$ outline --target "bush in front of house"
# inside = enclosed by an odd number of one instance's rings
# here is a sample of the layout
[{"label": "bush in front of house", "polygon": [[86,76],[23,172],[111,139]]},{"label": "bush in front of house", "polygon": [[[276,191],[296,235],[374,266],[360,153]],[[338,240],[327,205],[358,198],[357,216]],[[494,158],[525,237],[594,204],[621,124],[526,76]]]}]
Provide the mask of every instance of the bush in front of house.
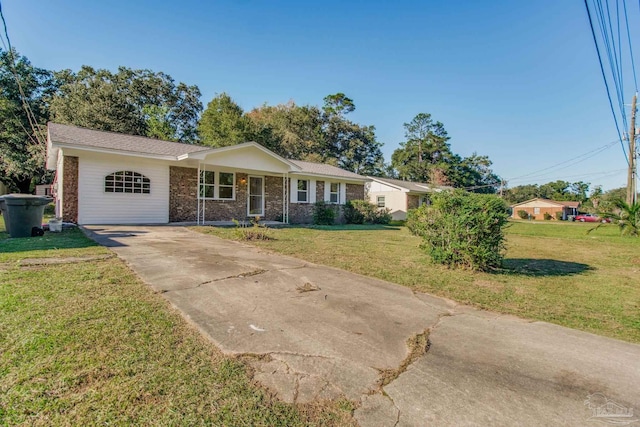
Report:
[{"label": "bush in front of house", "polygon": [[563,212],[561,211],[556,211],[555,214],[555,218],[558,220],[563,220]]},{"label": "bush in front of house", "polygon": [[518,210],[517,215],[522,219],[529,219],[529,213],[527,211],[523,210]]},{"label": "bush in front of house", "polygon": [[551,220],[553,219],[552,215],[547,212],[545,212],[543,216],[544,216],[544,220]]},{"label": "bush in front of house", "polygon": [[313,210],[313,225],[333,225],[335,221],[336,214],[334,206],[323,201],[319,201],[315,203]]},{"label": "bush in front of house", "polygon": [[392,218],[390,211],[388,208],[379,209],[376,205],[365,200],[353,200],[351,201],[347,201],[344,207],[344,212],[345,222],[349,224],[389,224]]},{"label": "bush in front of house", "polygon": [[505,246],[504,228],[507,224],[508,214],[504,201],[493,195],[476,194],[458,190],[452,193],[436,193],[430,206],[424,205],[412,211],[407,219],[407,225],[412,233],[423,238],[422,248],[429,254],[433,261],[447,266],[486,271],[501,266],[504,255]]}]

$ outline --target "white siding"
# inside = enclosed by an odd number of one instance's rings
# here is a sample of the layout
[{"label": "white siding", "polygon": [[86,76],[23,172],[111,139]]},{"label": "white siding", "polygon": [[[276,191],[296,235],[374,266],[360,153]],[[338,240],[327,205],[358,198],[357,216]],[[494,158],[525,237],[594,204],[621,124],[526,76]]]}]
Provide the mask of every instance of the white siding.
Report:
[{"label": "white siding", "polygon": [[377,206],[377,196],[385,196],[385,207],[390,209],[393,220],[402,220],[406,219],[407,211],[407,193],[399,191],[369,191],[369,201]]},{"label": "white siding", "polygon": [[[165,162],[141,158],[93,153],[83,153],[79,158],[79,190],[78,223],[83,224],[135,224],[168,223],[169,217],[169,165]],[[106,175],[122,170],[138,172],[150,179],[151,189],[150,194],[114,193],[105,193],[104,188],[104,180]]]},{"label": "white siding", "polygon": [[401,192],[402,190],[392,186],[377,182],[378,181],[372,181],[370,184],[370,191],[373,192],[389,192],[394,191]]}]

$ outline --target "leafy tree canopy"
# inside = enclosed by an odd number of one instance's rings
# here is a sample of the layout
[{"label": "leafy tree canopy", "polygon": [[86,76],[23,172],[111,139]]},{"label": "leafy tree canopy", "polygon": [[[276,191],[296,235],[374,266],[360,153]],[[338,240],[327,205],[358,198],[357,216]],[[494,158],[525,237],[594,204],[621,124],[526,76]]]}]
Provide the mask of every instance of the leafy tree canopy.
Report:
[{"label": "leafy tree canopy", "polygon": [[[0,49],[0,180],[13,192],[28,193],[32,184],[44,182],[50,179],[50,172],[46,172],[44,162],[46,147],[45,127],[49,117],[47,99],[56,88],[52,72],[32,66],[27,58],[19,55],[17,51],[8,52]],[[25,102],[33,116],[34,122],[29,120],[25,107]],[[20,91],[24,93],[24,104]],[[20,82],[20,88],[16,80],[16,76]]]},{"label": "leafy tree canopy", "polygon": [[344,94],[338,93],[324,98],[323,108],[311,105],[298,105],[291,101],[287,103],[273,106],[265,104],[246,113],[226,94],[218,95],[209,104],[202,116],[198,130],[204,144],[218,147],[236,144],[247,141],[255,141],[286,158],[329,163],[357,173],[379,175],[384,167],[381,149],[381,143],[377,141],[374,126],[363,126],[348,120],[345,116],[356,108],[354,102]]},{"label": "leafy tree canopy", "polygon": [[196,127],[199,114],[203,110],[198,87],[175,82],[168,74],[146,70],[135,70],[121,66],[116,73],[106,70],[83,66],[76,74],[69,69],[54,73],[60,85],[50,102],[52,120],[59,123],[75,125],[94,129],[167,139],[190,143],[195,142],[197,136]]},{"label": "leafy tree canopy", "polygon": [[583,203],[588,200],[587,194],[590,184],[580,181],[573,183],[561,180],[547,183],[542,185],[530,184],[513,187],[506,190],[504,196],[509,203],[520,203],[535,198],[542,198],[559,201],[578,201]]},{"label": "leafy tree canopy", "polygon": [[449,137],[442,122],[432,120],[431,114],[421,113],[414,117],[412,121],[404,124],[405,130],[405,139],[392,154],[391,167],[396,171],[399,178],[411,181],[428,182],[437,185],[449,185],[460,188],[466,188],[472,191],[482,193],[494,193],[501,179],[490,169],[492,163],[487,156],[481,156],[476,153],[469,157],[464,158],[452,152],[449,142]]}]

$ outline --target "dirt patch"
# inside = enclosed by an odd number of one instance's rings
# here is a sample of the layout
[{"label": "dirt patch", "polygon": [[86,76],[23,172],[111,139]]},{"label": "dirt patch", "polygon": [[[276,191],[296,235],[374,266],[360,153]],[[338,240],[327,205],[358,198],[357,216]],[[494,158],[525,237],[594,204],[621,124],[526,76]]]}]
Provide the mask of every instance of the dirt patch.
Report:
[{"label": "dirt patch", "polygon": [[398,368],[392,369],[380,370],[380,377],[377,385],[381,388],[389,384],[397,378],[401,374],[414,362],[428,351],[430,344],[428,339],[429,331],[427,330],[422,333],[415,335],[407,340],[407,345],[409,352]]},{"label": "dirt patch", "polygon": [[300,293],[316,291],[320,290],[321,288],[316,285],[315,285],[311,283],[307,282],[302,285],[300,285],[296,286],[296,290]]}]

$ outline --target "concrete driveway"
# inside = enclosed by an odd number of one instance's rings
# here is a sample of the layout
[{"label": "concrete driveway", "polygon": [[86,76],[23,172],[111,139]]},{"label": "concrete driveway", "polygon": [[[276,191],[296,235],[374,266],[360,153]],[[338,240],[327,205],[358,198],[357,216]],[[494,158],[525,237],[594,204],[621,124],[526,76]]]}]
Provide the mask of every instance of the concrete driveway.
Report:
[{"label": "concrete driveway", "polygon": [[459,426],[463,425],[524,426],[554,425],[583,426],[591,421],[640,426],[640,346],[540,322],[534,322],[477,310],[424,294],[419,294],[397,285],[284,256],[267,253],[247,245],[231,242],[172,226],[90,226],[85,229],[98,242],[112,249],[151,287],[162,294],[223,351],[230,354],[260,355],[247,358],[256,370],[255,378],[287,402],[303,402],[343,396],[360,403],[355,415],[362,426]]}]

